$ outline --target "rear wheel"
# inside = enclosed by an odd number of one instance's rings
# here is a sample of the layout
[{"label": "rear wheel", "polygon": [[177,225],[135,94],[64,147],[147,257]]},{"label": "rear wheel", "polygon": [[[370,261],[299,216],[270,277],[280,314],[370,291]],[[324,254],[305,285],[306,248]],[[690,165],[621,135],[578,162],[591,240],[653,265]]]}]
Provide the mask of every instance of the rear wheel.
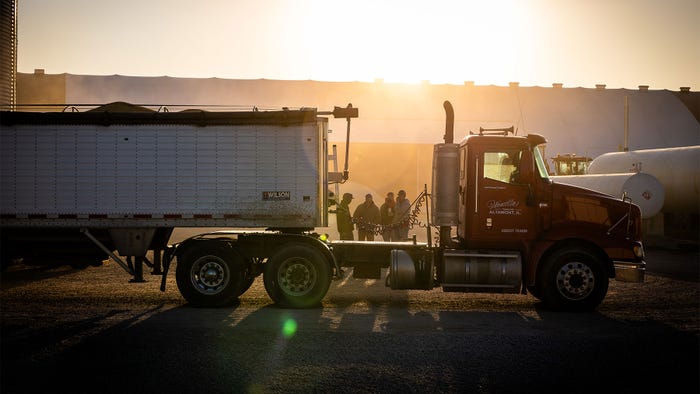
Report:
[{"label": "rear wheel", "polygon": [[180,292],[186,300],[195,306],[212,307],[230,304],[242,293],[241,289],[245,280],[245,267],[242,259],[229,244],[218,242],[206,242],[190,246],[178,260],[176,272],[176,280]]},{"label": "rear wheel", "polygon": [[270,258],[266,265],[263,277],[267,293],[275,303],[283,307],[302,308],[308,308],[318,306],[328,290],[331,281],[330,264],[320,251],[305,245],[296,244],[285,246]]},{"label": "rear wheel", "polygon": [[538,294],[546,305],[551,309],[573,311],[590,311],[595,309],[603,300],[607,292],[609,281],[604,269],[602,261],[596,256],[585,249],[576,247],[571,247],[557,250],[545,261],[542,273],[538,279]]}]

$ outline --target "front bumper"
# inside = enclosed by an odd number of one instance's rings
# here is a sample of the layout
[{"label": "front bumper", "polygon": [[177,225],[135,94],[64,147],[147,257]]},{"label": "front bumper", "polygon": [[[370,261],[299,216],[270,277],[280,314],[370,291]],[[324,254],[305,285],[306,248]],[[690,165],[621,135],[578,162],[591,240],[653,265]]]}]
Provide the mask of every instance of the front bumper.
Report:
[{"label": "front bumper", "polygon": [[614,261],[615,275],[615,279],[622,282],[643,283],[645,275],[646,267],[645,261],[634,262],[618,261]]}]

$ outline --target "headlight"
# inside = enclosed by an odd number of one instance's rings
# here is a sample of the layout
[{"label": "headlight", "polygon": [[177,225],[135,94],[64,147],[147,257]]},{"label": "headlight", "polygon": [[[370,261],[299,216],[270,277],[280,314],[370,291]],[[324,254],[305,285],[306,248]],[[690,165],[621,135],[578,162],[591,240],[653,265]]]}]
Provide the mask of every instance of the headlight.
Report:
[{"label": "headlight", "polygon": [[634,246],[633,251],[636,257],[639,258],[644,258],[644,250],[642,245],[640,244],[641,245]]}]

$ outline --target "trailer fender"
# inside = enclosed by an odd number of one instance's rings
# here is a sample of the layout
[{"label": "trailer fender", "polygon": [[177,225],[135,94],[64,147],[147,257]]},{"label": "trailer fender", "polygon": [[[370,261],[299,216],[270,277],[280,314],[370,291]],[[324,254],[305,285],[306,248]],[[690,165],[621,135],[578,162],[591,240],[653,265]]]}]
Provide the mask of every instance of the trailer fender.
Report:
[{"label": "trailer fender", "polygon": [[319,251],[329,264],[330,272],[333,278],[342,278],[343,273],[338,262],[328,244],[316,237],[305,235],[295,235],[285,234],[285,243],[279,246],[283,248],[290,244],[302,243]]},{"label": "trailer fender", "polygon": [[561,248],[573,245],[582,247],[588,250],[603,261],[606,274],[610,277],[615,277],[615,271],[612,261],[606,252],[598,245],[594,242],[583,238],[565,238],[557,240],[548,240],[535,243],[531,249],[527,258],[528,264],[525,277],[527,286],[534,286],[536,283],[536,279],[542,268],[542,263],[547,259],[548,255]]}]

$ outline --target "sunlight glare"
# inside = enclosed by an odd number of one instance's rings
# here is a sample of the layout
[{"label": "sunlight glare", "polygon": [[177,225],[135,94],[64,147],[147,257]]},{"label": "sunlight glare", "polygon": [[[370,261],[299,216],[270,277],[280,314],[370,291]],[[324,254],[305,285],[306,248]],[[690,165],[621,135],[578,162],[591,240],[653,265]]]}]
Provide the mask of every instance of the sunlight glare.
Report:
[{"label": "sunlight glare", "polygon": [[283,336],[288,339],[295,335],[295,334],[297,330],[297,325],[296,321],[292,318],[288,318],[284,320],[282,330]]},{"label": "sunlight glare", "polygon": [[[520,28],[525,17],[523,7],[513,0],[486,1],[385,2],[359,1],[350,6],[345,3],[324,3],[322,15],[336,15],[322,36],[317,36],[323,46],[335,47],[333,66],[336,79],[371,81],[378,79],[388,82],[416,83],[424,81],[435,83],[462,83],[466,81],[501,81],[505,83],[517,77],[517,66],[520,44],[523,39]],[[346,50],[338,46],[338,40],[347,42]]]}]

